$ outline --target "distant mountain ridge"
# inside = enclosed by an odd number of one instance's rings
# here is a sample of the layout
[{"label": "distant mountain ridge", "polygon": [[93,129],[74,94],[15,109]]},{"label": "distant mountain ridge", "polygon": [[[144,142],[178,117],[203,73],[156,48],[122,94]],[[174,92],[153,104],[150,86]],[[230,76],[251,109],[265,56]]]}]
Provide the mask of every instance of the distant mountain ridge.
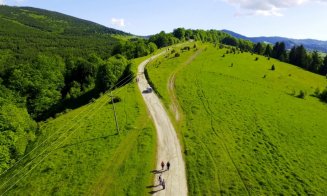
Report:
[{"label": "distant mountain ridge", "polygon": [[324,41],[312,39],[295,39],[283,37],[276,36],[270,37],[261,36],[259,37],[248,37],[234,32],[229,30],[221,30],[224,32],[234,37],[251,41],[256,43],[261,42],[269,43],[274,44],[277,42],[284,42],[286,46],[287,49],[291,49],[293,46],[298,45],[302,45],[307,49],[311,51],[316,50],[322,52],[327,52],[327,41]]}]

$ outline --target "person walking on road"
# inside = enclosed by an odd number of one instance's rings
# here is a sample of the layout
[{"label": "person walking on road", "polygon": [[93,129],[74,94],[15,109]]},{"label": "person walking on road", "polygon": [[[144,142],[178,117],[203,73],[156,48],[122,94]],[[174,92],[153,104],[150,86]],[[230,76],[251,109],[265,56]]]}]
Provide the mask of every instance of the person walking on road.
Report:
[{"label": "person walking on road", "polygon": [[159,178],[159,185],[163,184],[162,183],[162,178],[160,173]]},{"label": "person walking on road", "polygon": [[161,163],[162,170],[164,170],[164,167],[165,165],[163,161]]},{"label": "person walking on road", "polygon": [[167,165],[167,170],[169,170],[170,166],[170,162],[168,161],[166,165]]},{"label": "person walking on road", "polygon": [[163,178],[161,185],[162,185],[162,189],[165,189],[165,180]]}]

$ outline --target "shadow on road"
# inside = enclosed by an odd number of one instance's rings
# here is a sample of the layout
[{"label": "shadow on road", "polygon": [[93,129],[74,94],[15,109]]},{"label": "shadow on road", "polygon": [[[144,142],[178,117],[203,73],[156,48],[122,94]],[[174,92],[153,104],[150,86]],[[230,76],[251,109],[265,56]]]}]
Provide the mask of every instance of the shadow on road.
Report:
[{"label": "shadow on road", "polygon": [[159,190],[151,191],[150,190],[149,194],[154,194],[158,192],[164,190],[162,189]]},{"label": "shadow on road", "polygon": [[155,174],[160,174],[165,172],[168,170],[153,170],[149,172]]}]

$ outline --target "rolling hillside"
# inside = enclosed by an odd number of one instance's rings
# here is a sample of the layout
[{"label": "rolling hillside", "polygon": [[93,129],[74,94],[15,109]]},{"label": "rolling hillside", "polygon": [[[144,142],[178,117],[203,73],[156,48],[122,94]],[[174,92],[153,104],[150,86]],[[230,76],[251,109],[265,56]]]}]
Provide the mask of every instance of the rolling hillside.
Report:
[{"label": "rolling hillside", "polygon": [[98,24],[69,16],[55,12],[35,8],[25,7],[20,7],[0,6],[0,50],[9,50],[22,56],[22,58],[26,58],[31,55],[35,55],[39,52],[49,52],[61,55],[66,55],[70,54],[77,55],[86,55],[92,51],[101,55],[101,57],[108,57],[108,53],[112,50],[113,44],[118,40],[111,35],[128,35],[128,34],[120,31],[102,26]]},{"label": "rolling hillside", "polygon": [[[115,103],[119,133],[116,128],[113,107],[110,94],[106,93],[98,99],[74,110],[69,110],[53,119],[48,120],[39,124],[38,137],[28,148],[25,155],[6,172],[0,171],[0,194],[13,195],[24,195],[28,194],[39,195],[49,195],[53,194],[64,195],[145,195],[149,190],[145,188],[151,184],[153,180],[151,171],[154,167],[156,147],[155,129],[146,111],[145,106],[136,86],[135,83],[126,84],[126,80],[119,83],[116,90],[112,93],[114,97],[119,97],[120,101]],[[135,61],[135,65],[141,62],[144,58]]]},{"label": "rolling hillside", "polygon": [[[170,109],[171,115],[175,118],[174,102],[170,88],[172,87],[180,106],[180,118],[176,120],[176,126],[179,130],[180,138],[184,143],[184,153],[187,167],[189,191],[190,195],[210,195],[219,193],[223,195],[308,195],[313,194],[324,195],[327,191],[327,169],[326,144],[327,140],[326,113],[327,105],[312,95],[317,88],[321,90],[326,88],[327,84],[326,78],[306,71],[294,66],[264,57],[238,51],[234,53],[228,48],[219,49],[210,45],[204,45],[190,51],[182,53],[180,57],[176,57],[172,54],[152,62],[148,67],[148,73],[156,89],[162,96],[166,107]],[[298,98],[301,90],[307,93],[304,99]],[[275,70],[270,69],[274,64]],[[176,79],[171,80],[172,76]]]},{"label": "rolling hillside", "polygon": [[[97,24],[58,13],[34,8],[20,7],[0,6],[0,139],[0,173],[9,168],[26,153],[26,149],[39,137],[39,127],[36,122],[47,119],[69,108],[76,108],[86,104],[93,98],[97,98],[101,90],[105,90],[106,85],[114,84],[125,74],[129,71],[130,63],[124,56],[117,54],[115,57],[112,53],[114,46],[126,42],[113,37],[123,37],[129,35],[123,32],[107,28]],[[110,80],[101,80],[105,74],[114,70],[116,71],[110,75]]]}]

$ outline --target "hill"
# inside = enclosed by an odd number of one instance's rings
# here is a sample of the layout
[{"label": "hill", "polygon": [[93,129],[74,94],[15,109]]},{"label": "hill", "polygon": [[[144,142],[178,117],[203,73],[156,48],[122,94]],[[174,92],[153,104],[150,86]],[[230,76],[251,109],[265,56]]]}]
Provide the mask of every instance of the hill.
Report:
[{"label": "hill", "polygon": [[108,93],[91,103],[73,110],[69,110],[55,118],[39,124],[38,137],[28,148],[26,156],[22,157],[7,173],[0,172],[0,194],[11,195],[50,195],[54,194],[63,195],[146,195],[148,189],[144,188],[153,182],[151,170],[154,168],[156,147],[155,130],[149,117],[135,83],[125,85],[126,81],[119,84],[117,89],[112,94],[121,100],[114,105],[120,131],[117,132],[111,98]]},{"label": "hill", "polygon": [[327,41],[324,41],[312,39],[296,39],[281,37],[276,36],[272,37],[263,37],[265,36],[259,37],[247,37],[243,35],[227,30],[221,30],[224,32],[236,38],[238,38],[251,41],[255,43],[262,42],[273,44],[277,42],[284,42],[287,48],[287,49],[291,49],[293,46],[297,46],[302,45],[309,50],[313,51],[314,50],[320,51],[326,53],[327,51]]},{"label": "hill", "polygon": [[[327,106],[313,95],[316,88],[323,89],[327,86],[326,78],[309,72],[294,66],[272,59],[238,50],[234,53],[230,47],[220,48],[209,45],[200,46],[197,42],[197,49],[182,52],[176,47],[170,55],[154,61],[149,65],[147,71],[155,88],[161,95],[172,116],[176,116],[176,107],[180,115],[175,122],[180,135],[180,140],[184,142],[184,153],[186,162],[189,191],[190,195],[208,195],[220,193],[222,195],[299,195],[326,194],[327,157],[325,156],[327,137],[327,128],[325,123]],[[298,96],[302,90],[306,95],[303,100]],[[174,56],[174,52],[180,53],[179,57]],[[270,69],[274,64],[275,70]]]},{"label": "hill", "polygon": [[0,6],[0,15],[1,19],[13,22],[17,24],[21,25],[21,27],[30,28],[38,30],[45,32],[50,32],[58,34],[67,35],[82,35],[105,34],[111,34],[130,35],[130,34],[114,29],[103,26],[90,21],[85,20],[74,17],[60,13],[37,8],[29,7],[20,7]]},{"label": "hill", "polygon": [[114,43],[118,41],[117,39],[112,37],[112,35],[128,35],[127,33],[102,26],[98,24],[59,13],[30,7],[20,7],[0,6],[0,50],[10,50],[26,58],[26,56],[33,55],[39,52],[49,52],[62,55],[66,55],[70,54],[77,55],[87,55],[87,53],[94,52],[101,54],[101,57],[108,57],[108,54],[112,48]]},{"label": "hill", "polygon": [[[1,140],[0,149],[0,173],[10,167],[26,153],[28,146],[38,139],[40,128],[36,122],[40,122],[67,110],[77,108],[88,103],[99,96],[100,92],[104,92],[123,78],[129,81],[134,76],[131,72],[131,62],[126,58],[127,54],[133,53],[137,46],[142,46],[144,50],[130,57],[146,56],[149,52],[145,41],[137,39],[132,40],[124,38],[132,36],[123,32],[105,27],[94,23],[55,12],[29,7],[20,7],[0,6],[0,136]],[[119,53],[113,51],[118,46],[124,46]]]}]

